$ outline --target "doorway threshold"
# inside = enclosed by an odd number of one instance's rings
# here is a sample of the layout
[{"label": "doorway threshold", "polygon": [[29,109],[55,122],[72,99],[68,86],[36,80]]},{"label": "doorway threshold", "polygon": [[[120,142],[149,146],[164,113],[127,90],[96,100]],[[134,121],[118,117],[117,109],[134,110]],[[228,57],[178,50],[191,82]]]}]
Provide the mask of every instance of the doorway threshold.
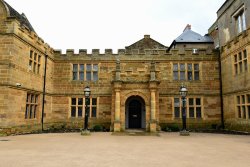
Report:
[{"label": "doorway threshold", "polygon": [[123,132],[113,132],[112,135],[119,136],[159,136],[161,135],[157,132],[153,133],[152,132],[148,132],[144,129],[127,129]]},{"label": "doorway threshold", "polygon": [[144,129],[126,129],[125,132],[128,133],[132,133],[130,134],[137,133],[146,133],[146,130]]}]

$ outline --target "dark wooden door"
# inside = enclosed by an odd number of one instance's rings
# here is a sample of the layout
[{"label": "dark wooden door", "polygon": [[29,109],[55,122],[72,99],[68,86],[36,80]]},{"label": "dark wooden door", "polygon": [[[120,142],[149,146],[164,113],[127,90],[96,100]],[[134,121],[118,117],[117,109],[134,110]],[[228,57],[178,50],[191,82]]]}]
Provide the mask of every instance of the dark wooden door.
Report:
[{"label": "dark wooden door", "polygon": [[135,100],[134,100],[130,102],[129,105],[129,128],[141,128],[141,103],[139,101]]}]

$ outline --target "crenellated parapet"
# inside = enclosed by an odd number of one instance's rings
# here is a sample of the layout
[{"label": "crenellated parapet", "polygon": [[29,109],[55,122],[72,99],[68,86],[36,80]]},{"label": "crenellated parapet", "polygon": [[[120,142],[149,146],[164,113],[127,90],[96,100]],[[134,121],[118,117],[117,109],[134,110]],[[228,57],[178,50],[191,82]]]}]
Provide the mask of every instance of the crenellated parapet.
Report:
[{"label": "crenellated parapet", "polygon": [[0,33],[7,34],[15,34],[16,37],[25,42],[35,49],[41,51],[39,52],[45,53],[45,52],[50,55],[54,55],[53,54],[54,49],[48,44],[44,42],[44,40],[40,37],[33,31],[32,31],[27,27],[19,22],[16,18],[12,17],[9,17],[8,19],[1,23],[0,28],[1,28]]},{"label": "crenellated parapet", "polygon": [[17,33],[16,31],[14,31],[17,35],[21,37],[32,45],[36,47],[36,49],[42,49],[39,51],[43,52],[50,53],[52,54],[54,50],[48,43],[44,43],[46,42],[34,32],[29,30],[28,28],[22,25],[19,25]]},{"label": "crenellated parapet", "polygon": [[129,50],[123,49],[118,49],[116,53],[114,53],[112,49],[105,49],[105,53],[101,53],[99,49],[92,49],[92,52],[90,53],[87,52],[87,49],[79,49],[79,53],[76,53],[74,49],[67,49],[65,54],[61,52],[63,51],[61,50],[54,50],[55,57],[56,56],[70,57],[85,56],[92,56],[96,57],[101,56],[99,57],[112,56],[129,56],[134,57],[139,56],[137,57],[146,56],[152,56],[178,56],[210,56],[215,54],[216,52],[215,50],[209,49],[203,49],[195,50],[195,51],[192,49],[173,49],[169,51],[168,51],[165,49],[145,49],[144,51],[140,51],[136,49]]}]

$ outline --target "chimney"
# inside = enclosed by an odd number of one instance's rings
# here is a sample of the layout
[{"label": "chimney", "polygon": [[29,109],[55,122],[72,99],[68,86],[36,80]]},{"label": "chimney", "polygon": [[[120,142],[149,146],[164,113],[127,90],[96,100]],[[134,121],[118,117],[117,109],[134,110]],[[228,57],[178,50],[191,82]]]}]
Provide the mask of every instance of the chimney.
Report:
[{"label": "chimney", "polygon": [[187,25],[183,31],[183,32],[189,30],[191,30],[191,26],[192,25],[188,24]]},{"label": "chimney", "polygon": [[145,40],[146,39],[149,39],[150,37],[150,35],[144,35]]}]

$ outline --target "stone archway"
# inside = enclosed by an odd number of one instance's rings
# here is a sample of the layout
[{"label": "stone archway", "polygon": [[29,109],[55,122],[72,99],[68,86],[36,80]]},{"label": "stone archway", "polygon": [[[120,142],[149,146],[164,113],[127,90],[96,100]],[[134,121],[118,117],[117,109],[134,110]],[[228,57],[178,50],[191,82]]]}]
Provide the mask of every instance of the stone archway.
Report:
[{"label": "stone archway", "polygon": [[118,132],[126,130],[129,126],[127,121],[127,127],[126,124],[126,111],[128,107],[128,104],[126,108],[127,99],[128,100],[132,95],[132,97],[137,96],[140,100],[138,101],[144,101],[140,104],[143,104],[141,110],[145,111],[145,115],[145,119],[141,119],[143,120],[143,125],[142,123],[141,128],[145,127],[145,131],[156,132],[156,122],[157,124],[156,115],[156,84],[153,82],[152,84],[150,81],[149,90],[137,91],[125,90],[121,90],[121,83],[114,83],[114,96],[115,100],[114,109],[114,132]]},{"label": "stone archway", "polygon": [[125,125],[126,129],[145,129],[146,127],[146,112],[145,103],[144,99],[139,96],[131,96],[126,100],[125,107]]}]

